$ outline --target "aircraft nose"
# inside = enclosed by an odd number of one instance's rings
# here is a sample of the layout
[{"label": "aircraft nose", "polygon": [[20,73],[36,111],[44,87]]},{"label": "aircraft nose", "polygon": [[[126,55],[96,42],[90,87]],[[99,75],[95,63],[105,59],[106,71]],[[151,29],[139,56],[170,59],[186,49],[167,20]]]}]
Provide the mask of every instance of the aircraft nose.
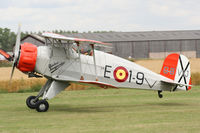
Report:
[{"label": "aircraft nose", "polygon": [[21,44],[21,47],[19,61],[17,67],[20,71],[25,72],[30,72],[34,71],[35,65],[36,65],[37,55],[37,47],[34,45],[30,43],[29,43],[25,42],[27,43]]}]

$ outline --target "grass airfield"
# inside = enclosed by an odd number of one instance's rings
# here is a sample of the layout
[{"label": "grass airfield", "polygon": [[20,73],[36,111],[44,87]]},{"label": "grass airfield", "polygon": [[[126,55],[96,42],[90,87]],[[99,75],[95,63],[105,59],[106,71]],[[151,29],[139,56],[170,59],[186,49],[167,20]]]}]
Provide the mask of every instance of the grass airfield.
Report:
[{"label": "grass airfield", "polygon": [[106,90],[100,89],[77,91],[65,91],[58,95],[53,99],[49,101],[50,107],[47,113],[39,113],[26,107],[25,101],[28,96],[38,94],[36,93],[0,93],[0,132],[7,133],[48,133],[98,133],[162,133],[170,133],[174,132],[179,133],[199,133],[200,129],[200,86],[191,88],[193,89],[187,92],[163,92],[164,97],[162,99],[158,99],[157,92],[131,89],[110,89]]}]

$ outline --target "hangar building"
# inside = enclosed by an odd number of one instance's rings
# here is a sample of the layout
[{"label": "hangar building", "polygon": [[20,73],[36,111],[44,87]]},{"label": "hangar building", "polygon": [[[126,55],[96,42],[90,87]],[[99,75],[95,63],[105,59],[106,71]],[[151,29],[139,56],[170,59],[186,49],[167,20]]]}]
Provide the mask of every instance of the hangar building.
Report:
[{"label": "hangar building", "polygon": [[[72,37],[82,38],[95,40],[104,42],[111,43],[113,48],[111,50],[107,49],[106,51],[111,52],[115,55],[117,55],[124,58],[132,57],[133,58],[164,58],[170,53],[174,53],[174,52],[183,54],[191,58],[200,58],[200,30],[186,30],[184,31],[158,31],[136,32],[118,32],[96,33],[83,33],[65,34],[65,36]],[[44,45],[45,40],[43,37],[36,35],[28,35],[22,39],[22,42],[30,42],[36,45]]]}]

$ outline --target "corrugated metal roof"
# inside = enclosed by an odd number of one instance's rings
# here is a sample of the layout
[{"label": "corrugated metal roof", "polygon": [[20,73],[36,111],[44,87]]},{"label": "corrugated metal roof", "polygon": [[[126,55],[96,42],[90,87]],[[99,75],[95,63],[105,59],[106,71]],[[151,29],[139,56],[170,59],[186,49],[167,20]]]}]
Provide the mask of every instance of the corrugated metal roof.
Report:
[{"label": "corrugated metal roof", "polygon": [[[105,42],[109,42],[128,41],[137,41],[156,40],[180,40],[185,39],[183,40],[192,39],[200,39],[200,30],[181,30],[179,31],[153,31],[135,32],[116,32],[98,33],[79,33],[63,34],[66,36],[71,37],[75,37],[79,38],[90,39]],[[44,38],[38,35],[30,35],[42,41],[44,41]]]},{"label": "corrugated metal roof", "polygon": [[138,41],[155,40],[172,40],[189,39],[200,39],[200,30],[184,30],[180,31],[153,31],[135,32],[117,32],[99,33],[81,33],[65,34],[65,36],[73,37],[91,39],[106,42],[126,41]]}]

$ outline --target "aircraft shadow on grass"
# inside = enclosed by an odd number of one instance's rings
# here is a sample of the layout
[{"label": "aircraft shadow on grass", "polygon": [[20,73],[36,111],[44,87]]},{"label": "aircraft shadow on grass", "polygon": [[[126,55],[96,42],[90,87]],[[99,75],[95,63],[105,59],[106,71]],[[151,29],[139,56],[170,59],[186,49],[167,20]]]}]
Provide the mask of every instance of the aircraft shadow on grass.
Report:
[{"label": "aircraft shadow on grass", "polygon": [[70,112],[87,113],[92,113],[109,112],[115,112],[123,109],[127,110],[126,109],[130,110],[130,108],[133,108],[133,112],[135,109],[135,111],[139,109],[139,110],[141,109],[139,108],[144,109],[144,107],[149,108],[147,107],[161,106],[159,107],[167,106],[172,107],[189,106],[189,104],[181,103],[147,103],[145,104],[141,104],[125,105],[111,105],[113,106],[107,105],[98,106],[94,105],[94,106],[92,105],[85,107],[84,106],[80,107],[71,107],[68,105],[64,104],[60,104],[52,105],[52,111],[65,112]]},{"label": "aircraft shadow on grass", "polygon": [[162,103],[148,103],[145,105],[152,106],[168,106],[172,107],[177,106],[175,107],[182,106],[189,106],[189,104],[185,103],[164,103],[160,102]]}]

